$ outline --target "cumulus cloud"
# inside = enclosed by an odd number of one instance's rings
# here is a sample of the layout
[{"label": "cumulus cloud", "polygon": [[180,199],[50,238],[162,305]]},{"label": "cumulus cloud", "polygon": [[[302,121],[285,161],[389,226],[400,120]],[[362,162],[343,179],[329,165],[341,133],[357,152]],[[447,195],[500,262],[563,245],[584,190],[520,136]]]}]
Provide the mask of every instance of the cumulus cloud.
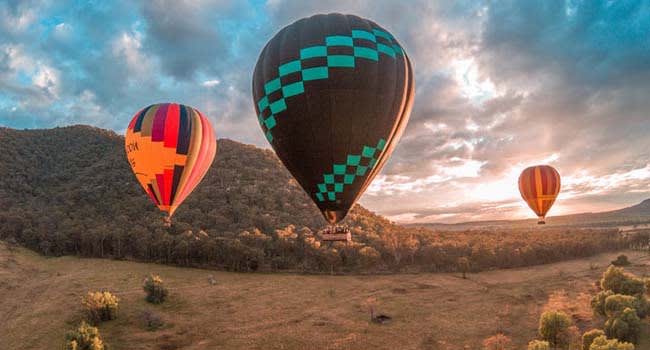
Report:
[{"label": "cumulus cloud", "polygon": [[5,20],[0,23],[0,124],[15,127],[47,127],[84,122],[121,131],[134,112],[149,104],[164,101],[179,101],[201,109],[214,122],[218,135],[268,147],[256,121],[251,95],[251,75],[260,50],[271,36],[290,22],[317,13],[339,12],[355,14],[372,19],[391,31],[405,48],[414,64],[416,83],[415,103],[409,126],[389,162],[362,199],[363,204],[398,221],[446,221],[522,217],[529,215],[517,192],[516,181],[520,171],[530,164],[548,163],[556,167],[564,178],[564,191],[552,214],[611,209],[636,202],[650,195],[648,171],[650,162],[650,124],[648,118],[650,87],[650,9],[641,2],[615,1],[560,1],[438,2],[415,0],[404,3],[389,0],[325,1],[271,0],[261,3],[226,0],[173,1],[168,0],[85,2],[13,1],[0,2],[0,14]]}]

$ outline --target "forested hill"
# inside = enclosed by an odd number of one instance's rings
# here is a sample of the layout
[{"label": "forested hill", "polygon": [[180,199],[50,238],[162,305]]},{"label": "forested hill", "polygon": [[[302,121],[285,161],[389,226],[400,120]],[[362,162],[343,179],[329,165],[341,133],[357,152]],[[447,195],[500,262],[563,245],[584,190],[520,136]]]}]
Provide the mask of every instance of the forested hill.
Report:
[{"label": "forested hill", "polygon": [[308,271],[326,271],[395,270],[413,267],[432,271],[455,270],[461,257],[467,257],[472,269],[521,266],[560,260],[628,246],[630,238],[622,238],[613,231],[570,231],[539,229],[505,233],[500,231],[441,233],[420,229],[397,226],[359,206],[355,207],[345,222],[352,230],[354,242],[347,245],[322,243],[316,233],[325,223],[317,209],[271,151],[225,139],[219,140],[216,160],[204,179],[177,211],[170,229],[163,225],[162,215],[137,183],[124,154],[123,137],[113,132],[87,126],[72,126],[45,130],[16,130],[0,127],[0,239],[16,242],[47,255],[70,254],[150,261],[173,264],[224,268],[243,271],[262,269],[298,269]]}]

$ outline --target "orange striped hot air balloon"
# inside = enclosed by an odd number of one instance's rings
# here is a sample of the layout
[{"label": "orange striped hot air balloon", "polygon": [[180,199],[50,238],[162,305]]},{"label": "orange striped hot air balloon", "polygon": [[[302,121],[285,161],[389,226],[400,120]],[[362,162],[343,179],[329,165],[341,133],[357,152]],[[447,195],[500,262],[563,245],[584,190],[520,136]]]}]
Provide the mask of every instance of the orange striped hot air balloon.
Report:
[{"label": "orange striped hot air balloon", "polygon": [[530,208],[538,215],[539,219],[538,224],[544,224],[545,216],[553,204],[560,190],[561,184],[560,175],[553,167],[546,165],[539,165],[525,168],[519,178],[519,189],[522,197],[527,203]]},{"label": "orange striped hot air balloon", "polygon": [[203,178],[213,161],[217,146],[213,129],[208,120],[200,111],[186,105],[171,103],[162,103],[149,106],[136,113],[126,130],[125,145],[126,155],[134,173],[144,189],[160,210],[166,212],[170,218],[178,207]]}]

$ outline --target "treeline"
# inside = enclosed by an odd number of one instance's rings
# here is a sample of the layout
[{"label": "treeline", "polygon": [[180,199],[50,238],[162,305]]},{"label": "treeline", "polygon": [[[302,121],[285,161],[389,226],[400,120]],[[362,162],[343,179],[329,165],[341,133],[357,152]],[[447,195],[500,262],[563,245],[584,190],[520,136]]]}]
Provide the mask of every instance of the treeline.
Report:
[{"label": "treeline", "polygon": [[487,231],[441,232],[397,226],[359,206],[355,207],[344,223],[352,229],[354,243],[322,243],[317,232],[325,225],[316,208],[271,152],[228,140],[219,140],[217,159],[203,181],[175,214],[171,228],[164,226],[161,214],[148,199],[131,173],[123,153],[123,138],[111,132],[89,127],[77,126],[56,129],[20,131],[0,128],[0,239],[16,242],[46,255],[74,255],[159,262],[176,265],[209,267],[240,271],[275,270],[287,269],[314,272],[457,271],[460,259],[465,257],[471,271],[532,265],[591,255],[601,252],[647,244],[649,235],[643,232],[622,236],[616,230],[561,228],[502,229]]}]

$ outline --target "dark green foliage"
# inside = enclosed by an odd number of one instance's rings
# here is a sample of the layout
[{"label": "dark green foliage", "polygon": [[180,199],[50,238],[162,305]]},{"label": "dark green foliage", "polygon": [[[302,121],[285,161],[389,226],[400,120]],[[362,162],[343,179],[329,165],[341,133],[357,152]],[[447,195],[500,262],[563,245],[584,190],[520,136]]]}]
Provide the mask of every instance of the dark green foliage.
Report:
[{"label": "dark green foliage", "polygon": [[604,335],[605,334],[603,330],[597,329],[592,329],[592,330],[585,332],[582,337],[582,350],[590,350],[590,347],[593,342],[596,338]]},{"label": "dark green foliage", "polygon": [[143,288],[146,294],[145,300],[150,303],[157,304],[163,303],[168,294],[168,290],[163,284],[163,280],[157,275],[151,274],[145,278]]},{"label": "dark green foliage", "polygon": [[616,260],[611,261],[611,264],[615,266],[626,266],[630,265],[630,263],[627,256],[623,254],[622,254],[618,256]]},{"label": "dark green foliage", "polygon": [[624,310],[629,308],[634,310],[638,301],[635,297],[624,295],[619,294],[615,294],[610,296],[606,298],[604,308],[606,316],[610,318],[619,316]]},{"label": "dark green foliage", "polygon": [[609,318],[605,324],[604,330],[607,337],[629,342],[636,343],[639,337],[639,333],[641,328],[641,321],[634,309],[630,308],[626,308],[623,312],[611,318]]},{"label": "dark green foliage", "polygon": [[644,281],[629,274],[625,273],[624,269],[612,266],[611,265],[605,273],[604,273],[600,283],[602,290],[610,290],[616,294],[633,295],[643,294],[645,290]]},{"label": "dark green foliage", "polygon": [[86,322],[82,321],[80,325],[77,329],[66,334],[66,341],[65,350],[106,350],[107,346],[103,342],[100,336],[98,329],[87,324]]},{"label": "dark green foliage", "polygon": [[595,338],[589,349],[590,350],[636,350],[633,344],[626,342],[621,342],[617,339],[608,339],[606,336],[602,335]]},{"label": "dark green foliage", "polygon": [[104,321],[108,321],[117,318],[117,313],[119,298],[109,292],[105,291],[103,292],[89,292],[86,296],[82,298],[82,304],[87,320],[94,324]]},{"label": "dark green foliage", "polygon": [[548,341],[536,340],[534,340],[528,343],[527,350],[552,350]]},{"label": "dark green foliage", "polygon": [[573,324],[571,318],[563,312],[555,311],[547,311],[542,314],[539,325],[539,333],[543,340],[548,341],[552,348],[565,349],[568,347],[571,341],[571,335],[570,328]]},{"label": "dark green foliage", "polygon": [[591,230],[556,228],[531,229],[452,232],[435,232],[426,229],[401,227],[356,205],[343,223],[350,227],[355,243],[347,246],[322,244],[317,232],[326,225],[317,208],[270,151],[222,139],[215,162],[201,183],[177,211],[169,228],[163,225],[162,215],[137,183],[124,154],[123,137],[112,132],[85,126],[74,126],[47,130],[14,130],[0,127],[0,174],[11,174],[0,178],[0,239],[11,239],[43,254],[52,255],[72,254],[81,256],[129,259],[187,266],[207,267],[238,271],[285,269],[319,272],[350,272],[384,269],[396,271],[406,267],[429,271],[458,271],[458,258],[467,257],[472,271],[496,268],[520,267],[591,255],[628,246],[630,239],[621,237],[615,230]]},{"label": "dark green foliage", "polygon": [[594,312],[595,313],[602,316],[606,316],[605,309],[605,305],[606,299],[610,296],[615,295],[613,294],[615,293],[610,290],[603,290],[593,297],[591,301],[591,306]]}]

